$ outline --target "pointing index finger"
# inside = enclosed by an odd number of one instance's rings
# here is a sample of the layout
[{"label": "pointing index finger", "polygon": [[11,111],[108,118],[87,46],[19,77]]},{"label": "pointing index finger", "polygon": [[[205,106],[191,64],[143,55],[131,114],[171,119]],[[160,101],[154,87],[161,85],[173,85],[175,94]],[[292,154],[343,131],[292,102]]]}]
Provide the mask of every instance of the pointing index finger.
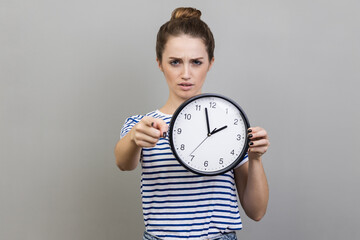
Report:
[{"label": "pointing index finger", "polygon": [[168,126],[164,120],[155,118],[153,122],[153,125],[152,126],[160,131],[160,132],[165,139],[166,135],[166,134],[168,130]]}]

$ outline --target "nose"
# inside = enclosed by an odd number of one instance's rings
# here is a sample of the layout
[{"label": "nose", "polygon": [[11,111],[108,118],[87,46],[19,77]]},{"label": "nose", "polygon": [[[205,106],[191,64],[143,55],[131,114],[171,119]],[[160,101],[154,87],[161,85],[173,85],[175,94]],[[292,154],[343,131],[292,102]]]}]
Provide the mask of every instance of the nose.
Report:
[{"label": "nose", "polygon": [[190,70],[190,66],[188,64],[184,64],[182,75],[182,79],[185,80],[189,80],[191,77]]}]

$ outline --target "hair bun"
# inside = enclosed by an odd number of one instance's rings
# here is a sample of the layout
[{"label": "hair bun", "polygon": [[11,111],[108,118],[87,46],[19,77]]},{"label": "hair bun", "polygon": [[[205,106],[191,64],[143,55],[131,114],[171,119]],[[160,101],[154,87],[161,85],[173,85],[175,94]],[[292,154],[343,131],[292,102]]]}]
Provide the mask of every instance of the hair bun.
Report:
[{"label": "hair bun", "polygon": [[196,18],[200,19],[201,13],[201,11],[194,8],[188,7],[180,7],[178,8],[177,8],[172,12],[171,19],[169,20],[180,19]]}]

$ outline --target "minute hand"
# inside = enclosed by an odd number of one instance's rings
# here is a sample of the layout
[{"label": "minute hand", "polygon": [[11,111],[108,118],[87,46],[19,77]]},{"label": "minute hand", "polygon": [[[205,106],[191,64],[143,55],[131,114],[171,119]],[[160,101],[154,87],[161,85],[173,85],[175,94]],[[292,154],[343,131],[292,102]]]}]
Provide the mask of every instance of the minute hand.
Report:
[{"label": "minute hand", "polygon": [[209,134],[212,135],[228,127],[227,126],[227,125],[224,126],[218,129],[216,128]]},{"label": "minute hand", "polygon": [[208,131],[207,135],[210,136],[210,128],[208,114],[207,108],[205,108],[205,112],[207,125],[207,131]]}]

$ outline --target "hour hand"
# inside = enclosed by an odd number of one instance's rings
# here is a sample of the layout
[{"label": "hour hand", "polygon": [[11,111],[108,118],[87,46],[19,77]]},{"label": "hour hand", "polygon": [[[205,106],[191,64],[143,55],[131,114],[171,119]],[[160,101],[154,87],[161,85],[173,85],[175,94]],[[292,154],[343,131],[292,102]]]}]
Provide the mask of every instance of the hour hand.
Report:
[{"label": "hour hand", "polygon": [[210,136],[211,135],[210,130],[210,128],[209,121],[207,108],[205,108],[205,113],[206,117],[207,127],[208,134],[206,135]]},{"label": "hour hand", "polygon": [[227,125],[224,126],[218,129],[216,128],[209,134],[212,135],[228,127],[227,126]]}]

